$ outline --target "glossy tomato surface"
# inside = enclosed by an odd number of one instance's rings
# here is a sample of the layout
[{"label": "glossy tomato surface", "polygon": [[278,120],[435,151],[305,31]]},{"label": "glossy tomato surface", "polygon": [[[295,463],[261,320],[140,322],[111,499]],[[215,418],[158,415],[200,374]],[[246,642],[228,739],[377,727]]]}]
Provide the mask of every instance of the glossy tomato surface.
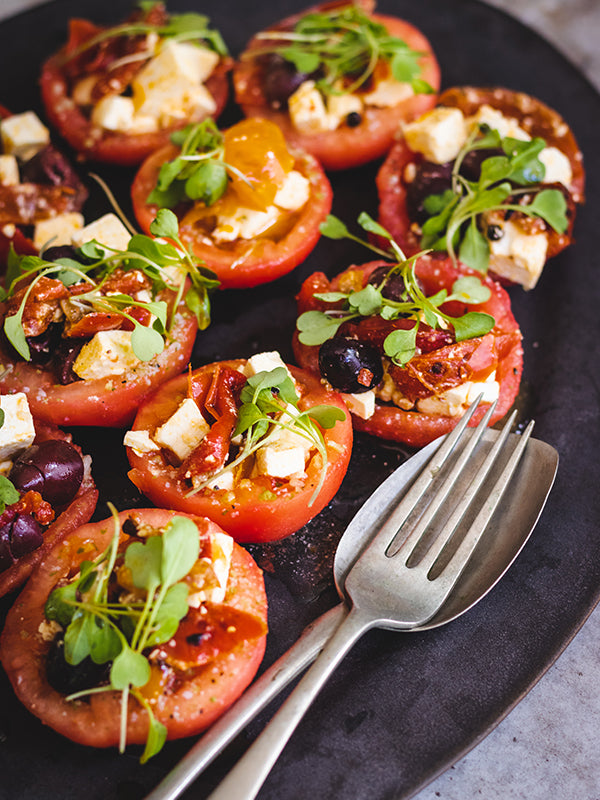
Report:
[{"label": "glossy tomato surface", "polygon": [[77,426],[91,425],[107,427],[117,427],[127,425],[133,418],[141,401],[163,382],[184,370],[189,361],[197,331],[197,321],[182,301],[175,316],[171,339],[167,341],[163,352],[149,361],[142,362],[125,373],[92,380],[80,380],[65,385],[57,383],[52,372],[18,358],[14,351],[8,352],[0,347],[0,357],[7,368],[0,378],[0,391],[4,393],[25,392],[33,415],[41,420],[58,425]]},{"label": "glossy tomato surface", "polygon": [[[372,20],[385,26],[391,36],[401,39],[411,48],[423,54],[419,62],[422,68],[421,78],[433,88],[433,94],[416,94],[393,106],[380,108],[370,107],[363,111],[361,123],[355,127],[341,126],[337,130],[320,132],[308,135],[298,131],[292,123],[288,112],[271,108],[267,103],[262,85],[262,71],[251,55],[263,45],[259,37],[253,37],[235,67],[233,75],[236,100],[247,117],[265,117],[274,121],[280,126],[289,142],[314,155],[327,170],[341,170],[365,164],[384,155],[392,145],[401,123],[414,119],[434,106],[441,79],[439,65],[428,40],[417,28],[405,21],[389,15],[371,14]],[[280,22],[273,29],[290,29],[300,16],[296,15]]]},{"label": "glossy tomato surface", "polygon": [[[487,352],[493,336],[493,348],[498,356],[496,379],[500,385],[499,399],[490,424],[502,418],[513,404],[519,389],[522,370],[521,332],[512,312],[508,293],[496,282],[484,277],[483,282],[492,291],[489,300],[482,304],[469,306],[467,310],[485,312],[495,317],[495,327],[480,343]],[[404,443],[416,447],[423,446],[454,427],[460,417],[422,413],[415,411],[405,411],[394,405],[376,401],[374,414],[366,420],[352,414],[353,424],[356,430],[367,432],[383,439]],[[449,291],[456,279],[465,274],[479,275],[473,271],[456,268],[449,258],[423,257],[417,263],[416,273],[426,295],[432,295],[444,287]],[[366,284],[371,273],[383,264],[380,260],[359,266],[353,266],[330,282],[322,273],[316,273],[305,281],[298,298],[298,313],[320,307],[319,302],[312,297],[315,292],[335,291],[339,287],[340,277],[351,271],[362,272],[362,285]],[[298,363],[315,374],[319,374],[318,359],[319,346],[302,345],[295,334],[294,350]],[[475,424],[483,415],[489,404],[482,403],[473,416],[470,424]],[[447,309],[448,313],[461,314],[467,309],[454,304],[454,309]]]},{"label": "glossy tomato surface", "polygon": [[[285,216],[290,222],[277,234],[269,234],[250,240],[238,239],[231,243],[221,245],[213,244],[192,221],[180,223],[180,237],[190,250],[218,275],[222,288],[248,288],[279,278],[292,270],[304,260],[314,248],[320,236],[319,227],[331,209],[332,201],[332,188],[319,163],[311,156],[305,153],[295,152],[294,168],[310,181],[310,195],[306,204],[299,211]],[[156,215],[157,205],[147,203],[147,197],[155,186],[160,166],[177,155],[178,149],[171,144],[150,155],[141,166],[132,184],[131,191],[134,212],[141,229],[149,233],[149,227]],[[185,214],[179,213],[180,220]]]},{"label": "glossy tomato surface", "polygon": [[[548,229],[548,257],[555,256],[571,243],[577,205],[584,201],[585,181],[583,157],[571,128],[559,114],[536,98],[529,95],[500,87],[494,88],[482,88],[469,86],[448,88],[438,98],[438,105],[459,108],[465,116],[472,116],[483,104],[499,110],[505,117],[514,118],[531,137],[542,137],[548,147],[555,147],[568,157],[572,171],[572,180],[568,189],[570,196],[568,207],[568,229],[563,233]],[[409,256],[421,250],[420,235],[411,228],[414,221],[410,218],[407,206],[406,174],[410,174],[410,165],[419,165],[423,157],[409,148],[401,137],[391,148],[376,177],[379,200],[379,220]]]},{"label": "glossy tomato surface", "polygon": [[[12,591],[24,583],[38,563],[67,535],[90,519],[95,510],[98,494],[90,469],[89,456],[84,458],[84,476],[77,494],[66,507],[55,508],[56,515],[54,520],[44,532],[43,543],[35,550],[25,555],[10,567],[0,572],[0,597]],[[42,423],[35,423],[36,433],[34,444],[50,440],[61,440],[71,443],[83,457],[80,447],[72,442],[71,435],[53,426]]]},{"label": "glossy tomato surface", "polygon": [[[94,694],[83,700],[69,701],[48,683],[45,664],[50,644],[40,633],[39,626],[44,620],[44,605],[51,591],[62,581],[75,576],[83,559],[96,557],[110,543],[114,528],[113,519],[80,526],[48,554],[16,601],[8,616],[0,642],[0,660],[16,692],[28,709],[56,731],[81,744],[103,747],[118,745],[120,735],[121,693],[112,691]],[[234,545],[227,593],[223,604],[214,610],[217,617],[223,608],[254,618],[262,632],[258,637],[242,638],[227,652],[218,653],[204,666],[190,670],[188,676],[157,697],[153,705],[154,714],[167,728],[170,739],[196,734],[210,725],[241,693],[252,679],[262,659],[265,647],[266,603],[262,574],[249,554],[240,547]],[[148,717],[142,708],[130,699],[127,720],[127,743],[143,744],[147,738]],[[119,515],[121,523],[132,513],[152,527],[164,527],[177,513],[156,509],[141,509],[134,512],[123,511]],[[219,528],[207,519],[194,519],[202,537]]]},{"label": "glossy tomato surface", "polygon": [[[160,452],[137,454],[131,448],[127,448],[131,469],[129,476],[138,489],[156,505],[176,509],[211,518],[239,542],[265,542],[282,539],[298,530],[323,509],[337,492],[348,467],[352,445],[352,427],[347,410],[339,394],[325,389],[317,378],[297,368],[289,367],[301,390],[300,410],[322,404],[337,406],[347,415],[332,428],[323,431],[328,459],[323,485],[314,501],[312,497],[320,477],[321,458],[314,454],[306,467],[307,479],[298,485],[283,479],[278,487],[268,476],[252,477],[238,482],[233,489],[204,489],[187,497],[189,490],[178,482],[176,468],[167,463]],[[182,375],[165,384],[140,408],[133,425],[133,430],[148,430],[151,436],[155,429],[171,416],[188,393],[188,376]],[[194,375],[214,373],[218,364],[209,364],[194,371]],[[235,369],[245,363],[239,359],[220,363]]]}]

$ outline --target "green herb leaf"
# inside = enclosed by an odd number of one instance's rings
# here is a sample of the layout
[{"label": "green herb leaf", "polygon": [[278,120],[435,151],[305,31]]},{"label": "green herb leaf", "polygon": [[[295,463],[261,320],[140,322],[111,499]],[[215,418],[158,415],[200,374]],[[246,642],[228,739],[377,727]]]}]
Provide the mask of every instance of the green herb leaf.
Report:
[{"label": "green herb leaf", "polygon": [[402,365],[407,364],[415,354],[416,344],[416,337],[418,326],[416,325],[407,330],[401,329],[395,330],[386,337],[384,341],[384,352],[395,364]]},{"label": "green herb leaf", "polygon": [[311,310],[301,314],[298,318],[296,323],[299,334],[299,341],[303,344],[311,346],[320,344],[333,337],[344,320],[342,317],[338,319],[328,316],[322,312],[317,310]]},{"label": "green herb leaf", "polygon": [[0,475],[0,513],[3,513],[7,505],[10,505],[17,502],[20,498],[20,494],[9,479],[5,475]]},{"label": "green herb leaf", "polygon": [[160,583],[162,568],[162,538],[158,536],[152,536],[147,538],[145,542],[134,542],[129,545],[125,553],[125,566],[130,569],[133,583],[135,587],[152,593]]},{"label": "green herb leaf", "polygon": [[325,220],[320,226],[319,229],[322,234],[333,240],[338,240],[351,237],[349,231],[346,225],[336,217],[332,215],[328,215]]},{"label": "green herb leaf", "polygon": [[476,220],[473,216],[464,234],[459,251],[459,259],[465,264],[475,270],[485,273],[487,270],[490,254],[490,248],[487,239],[482,235],[477,226]]},{"label": "green herb leaf", "polygon": [[158,210],[156,217],[150,225],[150,232],[155,236],[174,239],[178,237],[178,223],[176,215],[169,209],[163,208]]},{"label": "green herb leaf", "polygon": [[139,687],[145,685],[150,678],[151,671],[149,663],[145,656],[140,653],[133,650],[126,644],[113,662],[110,671],[110,681],[113,688],[117,690],[124,690],[131,686]]},{"label": "green herb leaf", "polygon": [[482,312],[470,312],[459,318],[449,318],[454,327],[456,340],[458,342],[478,337],[483,336],[492,330],[495,324],[495,320],[493,316]]},{"label": "green herb leaf", "polygon": [[340,408],[334,406],[324,405],[312,406],[306,413],[318,424],[325,429],[330,429],[334,427],[337,422],[345,419],[346,415]]},{"label": "green herb leaf", "polygon": [[158,355],[163,352],[165,344],[163,337],[157,330],[140,324],[136,324],[132,333],[131,340],[132,348],[136,356],[142,361],[149,361]]},{"label": "green herb leaf", "polygon": [[161,581],[163,585],[170,586],[185,577],[193,567],[199,555],[199,534],[197,526],[191,519],[184,517],[174,517],[163,533],[161,538],[162,542]]},{"label": "green herb leaf", "polygon": [[4,323],[4,330],[8,339],[20,356],[29,362],[30,356],[30,351],[22,325],[23,304],[15,315],[6,316]]},{"label": "green herb leaf", "polygon": [[529,211],[541,217],[555,230],[560,233],[564,233],[568,229],[567,206],[566,201],[562,191],[555,189],[542,190],[537,194],[532,202],[528,207]]}]

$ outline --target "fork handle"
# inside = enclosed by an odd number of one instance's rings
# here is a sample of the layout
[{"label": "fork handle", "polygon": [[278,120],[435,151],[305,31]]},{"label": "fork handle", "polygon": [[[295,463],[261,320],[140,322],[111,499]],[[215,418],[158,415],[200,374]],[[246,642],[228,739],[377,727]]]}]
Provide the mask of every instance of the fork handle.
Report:
[{"label": "fork handle", "polygon": [[314,663],[260,735],[207,800],[253,800],[296,727],[324,684],[353,644],[370,628],[376,624],[376,620],[353,607],[333,634]]},{"label": "fork handle", "polygon": [[340,603],[307,626],[297,641],[249,687],[239,700],[205,733],[183,758],[147,796],[145,800],[175,800],[253,718],[264,708],[315,659],[348,611],[344,604]]}]

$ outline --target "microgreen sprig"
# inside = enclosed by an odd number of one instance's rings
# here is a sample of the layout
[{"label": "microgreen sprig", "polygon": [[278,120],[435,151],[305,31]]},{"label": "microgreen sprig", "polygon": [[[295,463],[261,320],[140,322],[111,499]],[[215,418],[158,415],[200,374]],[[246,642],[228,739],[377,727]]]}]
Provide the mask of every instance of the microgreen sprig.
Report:
[{"label": "microgreen sprig", "polygon": [[[513,211],[542,219],[556,231],[562,233],[568,228],[566,200],[559,189],[544,189],[536,192],[530,203],[507,202],[507,200],[531,193],[531,186],[544,180],[545,168],[538,156],[547,144],[540,137],[525,141],[508,137],[502,138],[498,131],[481,126],[474,130],[456,158],[452,172],[452,188],[441,194],[431,195],[424,200],[424,208],[430,215],[422,227],[421,245],[425,248],[446,250],[455,263],[458,259],[472,268],[485,273],[489,265],[490,247],[487,239],[479,228],[478,221],[481,215],[496,211],[509,212]],[[461,165],[469,152],[488,148],[501,149],[504,154],[491,156],[482,161],[480,175],[478,181],[470,181],[460,174]]]},{"label": "microgreen sprig", "polygon": [[[417,333],[423,322],[433,328],[453,328],[457,342],[483,335],[493,328],[495,321],[491,315],[481,312],[468,312],[458,317],[449,316],[440,306],[451,301],[459,301],[465,304],[480,304],[490,298],[490,290],[475,276],[462,276],[455,281],[450,293],[444,288],[432,296],[427,296],[421,288],[415,270],[418,254],[407,260],[398,245],[384,228],[363,212],[357,220],[363,229],[388,241],[390,250],[384,250],[349,233],[344,223],[331,215],[321,226],[322,234],[334,239],[347,238],[362,243],[377,254],[396,260],[378,285],[368,284],[360,290],[348,292],[339,291],[314,294],[315,298],[325,303],[332,303],[332,308],[325,311],[311,310],[299,315],[297,322],[300,343],[311,346],[319,345],[336,334],[342,323],[376,314],[387,320],[408,319],[414,322],[408,329],[395,329],[384,340],[384,353],[395,363],[403,367],[415,354]],[[392,300],[384,295],[385,285],[397,277],[402,280],[404,288],[401,300]]]},{"label": "microgreen sprig", "polygon": [[[328,454],[321,429],[332,429],[337,422],[345,418],[344,412],[336,406],[324,405],[314,406],[302,411],[298,407],[299,399],[294,382],[285,367],[277,367],[272,370],[259,372],[248,378],[240,394],[241,405],[238,410],[238,420],[232,437],[243,436],[243,443],[236,457],[215,475],[210,475],[211,482],[226,472],[231,472],[260,448],[276,440],[282,429],[303,437],[320,455],[322,464],[319,479],[308,504],[312,505],[320,492],[327,472]],[[198,485],[190,494],[196,493],[204,485]]]},{"label": "microgreen sprig", "polygon": [[[163,38],[169,38],[179,41],[199,41],[223,57],[228,55],[228,49],[220,33],[216,30],[209,27],[209,18],[205,15],[195,13],[171,14],[165,25],[154,25],[143,21],[127,22],[106,29],[91,37],[67,54],[62,57],[62,63],[66,63],[76,58],[96,46],[110,39],[154,33]],[[146,12],[150,11],[153,6],[157,4],[155,0],[148,2],[139,2],[139,7]]]},{"label": "microgreen sprig", "polygon": [[384,25],[377,23],[355,5],[351,4],[340,8],[306,14],[297,23],[292,31],[264,31],[257,36],[267,44],[248,53],[247,58],[267,53],[276,53],[294,65],[298,73],[317,74],[316,85],[323,94],[353,93],[364,86],[373,74],[379,60],[388,63],[393,78],[399,82],[410,83],[415,93],[429,93],[434,90],[421,77],[421,67],[418,61],[424,54],[411,48],[401,39],[390,35]]},{"label": "microgreen sprig", "polygon": [[[30,350],[23,327],[23,316],[27,302],[42,277],[53,277],[68,286],[80,282],[88,282],[89,290],[73,298],[72,302],[82,307],[121,315],[133,323],[132,346],[137,357],[143,361],[151,360],[162,351],[172,327],[176,310],[185,292],[186,305],[196,316],[200,330],[204,330],[210,323],[210,292],[220,285],[213,273],[203,267],[190,254],[179,239],[177,219],[169,209],[160,209],[150,228],[156,239],[138,233],[132,236],[125,251],[111,247],[94,240],[84,244],[77,250],[85,264],[67,257],[49,261],[37,256],[17,256],[13,251],[9,254],[6,282],[9,290],[2,292],[2,299],[12,296],[24,282],[27,287],[16,313],[5,316],[4,330],[8,339],[22,358],[30,360]],[[165,288],[176,292],[171,319],[167,320],[167,305],[165,301],[141,301],[125,294],[102,294],[102,287],[117,268],[126,269],[140,269],[152,282],[155,293]],[[145,326],[122,309],[128,305],[147,309],[155,319],[151,327]],[[186,289],[185,276],[190,278],[191,287]]]},{"label": "microgreen sprig", "polygon": [[64,629],[64,658],[69,665],[77,665],[88,657],[96,664],[111,664],[108,684],[68,695],[67,700],[105,691],[120,691],[122,699],[120,750],[125,750],[129,694],[135,697],[146,711],[150,721],[148,737],[141,761],[145,762],[160,750],[166,738],[166,729],[154,716],[151,706],[139,691],[150,679],[151,667],[145,652],[148,648],[167,642],[172,638],[188,609],[188,587],[182,581],[195,564],[199,554],[199,531],[189,518],[174,517],[162,531],[127,546],[122,557],[124,566],[130,573],[132,582],[139,593],[139,601],[131,594],[121,601],[110,598],[111,578],[118,560],[121,527],[116,509],[110,504],[114,528],[109,547],[93,561],[83,561],[75,580],[53,589],[45,606],[46,619],[57,621]]}]

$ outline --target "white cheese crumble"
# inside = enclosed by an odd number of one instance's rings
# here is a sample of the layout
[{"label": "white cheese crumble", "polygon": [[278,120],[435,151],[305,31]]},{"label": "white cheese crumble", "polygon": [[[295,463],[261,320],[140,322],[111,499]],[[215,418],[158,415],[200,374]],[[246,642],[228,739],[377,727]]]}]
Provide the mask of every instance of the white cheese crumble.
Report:
[{"label": "white cheese crumble", "polygon": [[0,429],[0,461],[6,461],[27,448],[33,443],[35,436],[35,429],[26,394],[22,393],[0,396],[0,407],[4,413],[4,422]]},{"label": "white cheese crumble", "polygon": [[210,425],[206,422],[195,401],[191,398],[185,398],[171,417],[154,432],[153,439],[157,444],[170,450],[182,461],[198,446],[210,428]]},{"label": "white cheese crumble", "polygon": [[131,342],[131,332],[123,330],[109,330],[96,333],[81,349],[73,365],[73,371],[84,380],[92,380],[125,373],[140,363],[140,361],[135,354]]}]

